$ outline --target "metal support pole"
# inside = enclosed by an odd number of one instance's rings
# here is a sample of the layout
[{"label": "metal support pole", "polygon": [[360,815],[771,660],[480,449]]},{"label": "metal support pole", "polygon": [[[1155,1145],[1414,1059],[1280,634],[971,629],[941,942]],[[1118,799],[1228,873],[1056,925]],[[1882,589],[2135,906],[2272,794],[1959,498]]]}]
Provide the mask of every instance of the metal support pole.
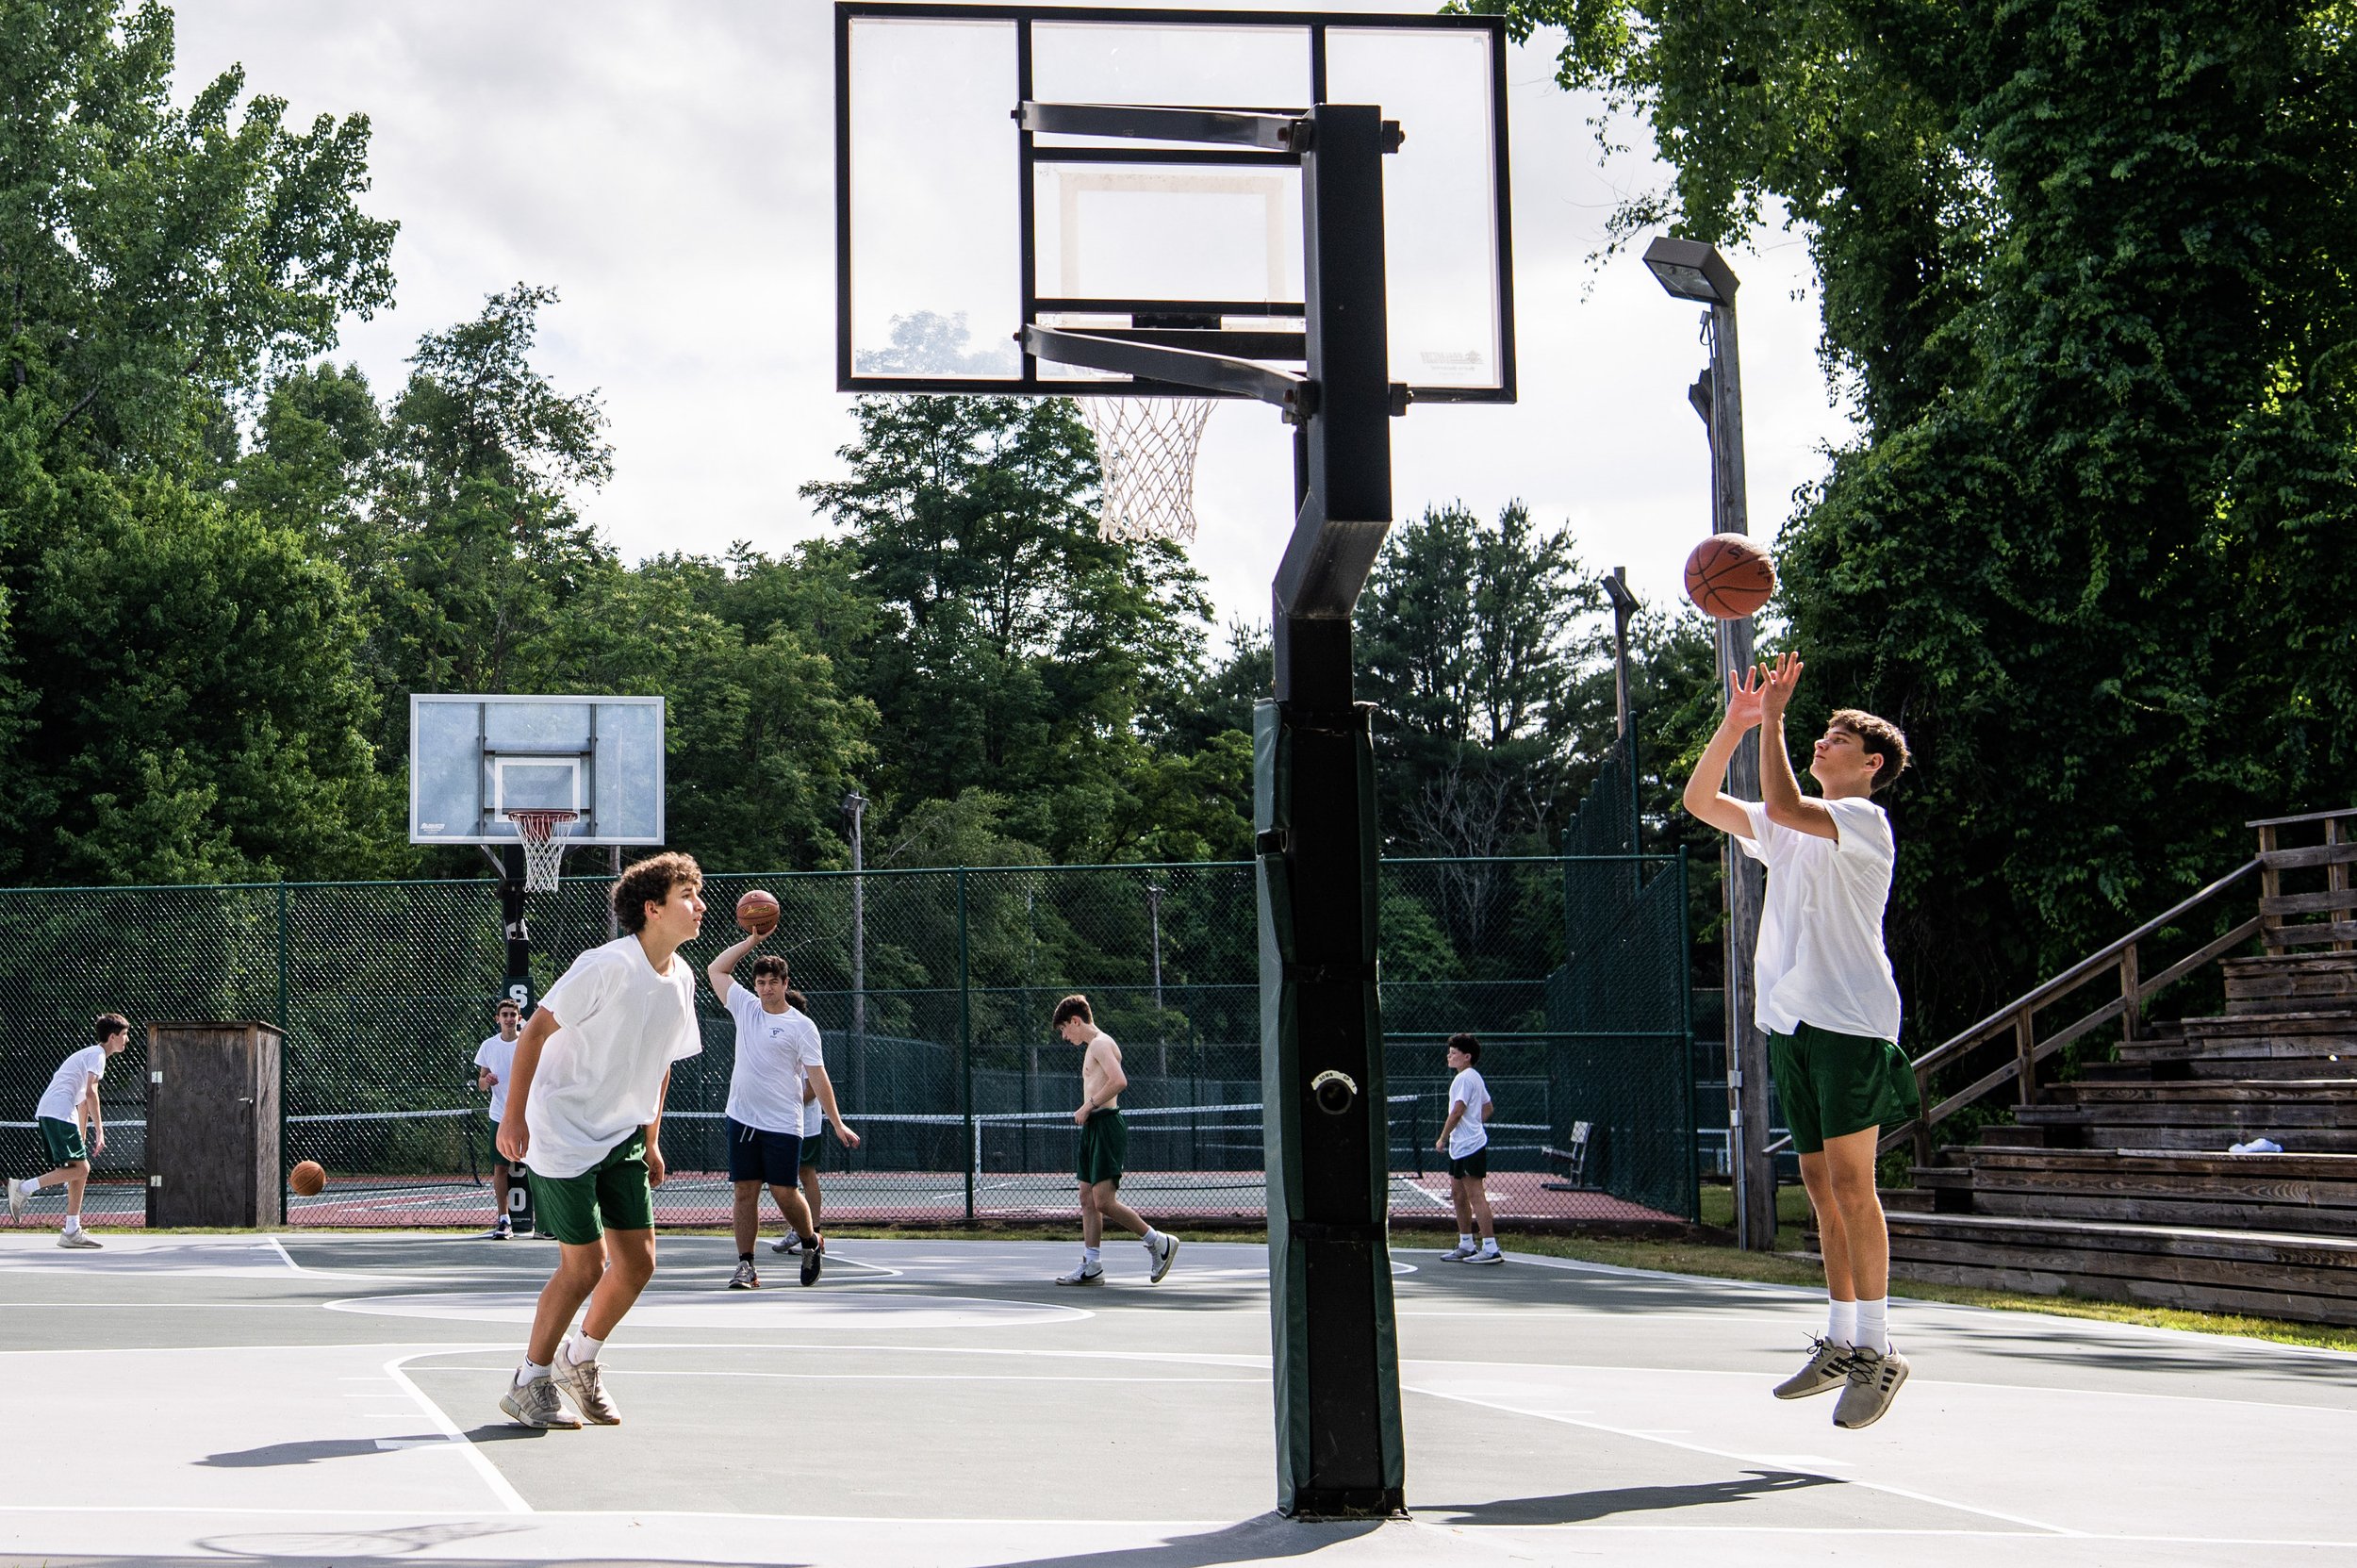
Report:
[{"label": "metal support pole", "polygon": [[528,1018],[536,1005],[530,969],[531,941],[526,916],[525,864],[523,847],[519,843],[509,843],[500,849],[503,873],[499,885],[505,947],[506,978],[503,993],[516,1002],[521,1014]]},{"label": "metal support pole", "polygon": [[1619,591],[1611,594],[1614,621],[1614,689],[1617,736],[1625,736],[1629,730],[1631,708],[1628,660],[1628,620],[1637,602],[1625,588],[1625,567],[1614,567],[1610,575]]},{"label": "metal support pole", "polygon": [[1145,889],[1149,905],[1151,972],[1160,1073],[1166,1084],[1169,1078],[1168,1046],[1164,1022],[1160,919],[1161,903],[1166,890],[1162,884],[1149,883]]},{"label": "metal support pole", "polygon": [[865,1105],[865,911],[863,818],[867,801],[854,788],[844,798],[843,808],[850,817],[851,886],[851,942],[850,964],[851,999],[850,1039],[851,1096],[853,1104]]},{"label": "metal support pole", "polygon": [[1353,702],[1351,612],[1392,520],[1380,115],[1369,106],[1320,106],[1303,157],[1307,362],[1318,396],[1296,441],[1298,516],[1273,588],[1276,701],[1260,703],[1255,721],[1255,818],[1261,921],[1264,1114],[1279,1511],[1305,1517],[1380,1517],[1404,1510],[1404,1454],[1388,1243],[1389,1149],[1376,968],[1377,843],[1368,709]]},{"label": "metal support pole", "polygon": [[[1773,1250],[1776,1232],[1776,1199],[1773,1158],[1766,1152],[1770,1126],[1766,1040],[1755,1021],[1753,964],[1764,895],[1764,867],[1729,841],[1722,848],[1727,927],[1724,965],[1725,1040],[1728,1079],[1729,1151],[1738,1246],[1747,1250]],[[1711,304],[1704,319],[1710,366],[1690,395],[1710,437],[1714,532],[1748,534],[1736,312],[1731,303]],[[1753,621],[1745,618],[1717,623],[1717,668],[1722,702],[1731,673],[1751,668],[1755,656]],[[1743,738],[1733,757],[1727,789],[1739,800],[1760,799],[1758,735]]]},{"label": "metal support pole", "polygon": [[[970,995],[970,958],[968,935],[967,872],[962,865],[956,870],[956,906],[958,941],[959,1058],[961,1076],[961,1104],[965,1126],[965,1147],[978,1148],[974,1115]],[[964,1162],[964,1221],[970,1228],[976,1217],[976,1168],[979,1164],[979,1155]]]}]

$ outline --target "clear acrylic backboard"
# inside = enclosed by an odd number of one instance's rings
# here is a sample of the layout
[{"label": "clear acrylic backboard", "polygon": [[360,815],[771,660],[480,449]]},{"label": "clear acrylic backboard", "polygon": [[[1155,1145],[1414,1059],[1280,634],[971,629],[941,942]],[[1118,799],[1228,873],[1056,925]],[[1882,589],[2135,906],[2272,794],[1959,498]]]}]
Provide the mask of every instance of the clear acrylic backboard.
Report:
[{"label": "clear acrylic backboard", "polygon": [[660,845],[665,836],[665,700],[660,697],[607,697],[411,694],[409,841],[420,844],[508,844],[519,838],[508,813],[520,809],[581,812],[564,837],[568,844]]},{"label": "clear acrylic backboard", "polygon": [[1400,150],[1385,159],[1384,192],[1391,376],[1423,402],[1512,402],[1515,391],[1502,21],[1484,17],[843,3],[836,6],[838,295],[838,383],[844,390],[1118,394],[1132,385],[1125,378],[1033,359],[1017,343],[1024,324],[1088,328],[1204,327],[1297,334],[1303,310],[1302,187],[1296,155],[1238,148],[1156,161],[1156,142],[1025,132],[1015,115],[1024,101],[1299,112],[1317,103],[1374,104],[1404,131]]}]

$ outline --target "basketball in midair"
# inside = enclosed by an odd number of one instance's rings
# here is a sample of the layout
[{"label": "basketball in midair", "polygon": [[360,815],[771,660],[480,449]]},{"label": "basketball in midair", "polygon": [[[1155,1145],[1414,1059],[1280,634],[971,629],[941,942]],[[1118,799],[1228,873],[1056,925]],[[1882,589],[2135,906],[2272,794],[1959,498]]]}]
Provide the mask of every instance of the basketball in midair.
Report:
[{"label": "basketball in midair", "polygon": [[735,906],[735,918],[739,927],[750,934],[765,935],[776,927],[781,917],[781,907],[778,900],[766,890],[753,889],[741,896]]},{"label": "basketball in midair", "polygon": [[305,1197],[316,1196],[322,1191],[325,1183],[325,1174],[322,1166],[317,1162],[306,1160],[294,1165],[288,1176],[288,1186],[295,1195]]},{"label": "basketball in midair", "polygon": [[1689,599],[1707,615],[1720,619],[1744,619],[1756,613],[1772,595],[1777,585],[1774,569],[1767,548],[1745,535],[1716,532],[1695,546],[1685,565],[1685,588]]}]

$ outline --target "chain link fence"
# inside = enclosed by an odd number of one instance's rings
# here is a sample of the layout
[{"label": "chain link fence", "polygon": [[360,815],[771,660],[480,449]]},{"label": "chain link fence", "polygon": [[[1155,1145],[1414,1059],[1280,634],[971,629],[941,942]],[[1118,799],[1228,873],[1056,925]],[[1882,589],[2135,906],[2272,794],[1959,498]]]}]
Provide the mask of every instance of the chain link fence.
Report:
[{"label": "chain link fence", "polygon": [[[957,1222],[1073,1215],[1079,1054],[1048,1027],[1056,1000],[1079,990],[1124,1049],[1130,1167],[1124,1197],[1150,1217],[1257,1221],[1263,1214],[1257,892],[1248,863],[711,875],[706,935],[683,952],[701,966],[735,935],[726,912],[756,885],[778,897],[783,917],[762,951],[783,955],[817,1025],[856,1150],[828,1139],[819,1182],[829,1221]],[[108,1132],[88,1212],[100,1224],[143,1211],[144,1025],[161,1020],[265,1018],[285,1028],[283,1160],[317,1160],[331,1175],[325,1194],[288,1204],[297,1225],[487,1224],[491,1128],[471,1064],[506,971],[498,894],[492,882],[449,882],[0,891],[0,1156],[11,1175],[41,1167],[32,1112],[47,1078],[102,1010],[131,1015],[135,1037],[101,1085]],[[1503,1218],[1690,1219],[1695,1212],[1694,1076],[1686,1010],[1682,863],[1624,852],[1561,858],[1390,861],[1380,891],[1394,1215],[1441,1222],[1451,1211],[1444,1158],[1432,1147],[1446,1112],[1445,1036],[1475,1032],[1493,1101],[1490,1191]],[[707,985],[698,985],[705,1051],[676,1065],[662,1134],[671,1176],[656,1195],[665,1223],[724,1223],[729,1207],[723,1125],[734,1028]],[[531,903],[536,991],[611,932],[605,876],[576,876]]]}]

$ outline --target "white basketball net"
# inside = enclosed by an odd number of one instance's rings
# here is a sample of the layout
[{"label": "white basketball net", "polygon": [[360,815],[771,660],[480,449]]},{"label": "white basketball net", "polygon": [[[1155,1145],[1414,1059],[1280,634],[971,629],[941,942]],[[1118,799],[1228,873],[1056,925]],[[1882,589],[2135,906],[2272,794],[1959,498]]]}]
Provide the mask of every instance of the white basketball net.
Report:
[{"label": "white basketball net", "polygon": [[1102,476],[1101,535],[1112,541],[1137,542],[1159,537],[1184,543],[1195,537],[1194,476],[1200,438],[1213,404],[1208,399],[1087,397],[1078,400],[1097,444]]},{"label": "white basketball net", "polygon": [[570,809],[515,809],[503,814],[516,827],[523,850],[526,868],[525,890],[542,893],[555,892],[560,884],[561,866],[567,839],[582,814]]}]

